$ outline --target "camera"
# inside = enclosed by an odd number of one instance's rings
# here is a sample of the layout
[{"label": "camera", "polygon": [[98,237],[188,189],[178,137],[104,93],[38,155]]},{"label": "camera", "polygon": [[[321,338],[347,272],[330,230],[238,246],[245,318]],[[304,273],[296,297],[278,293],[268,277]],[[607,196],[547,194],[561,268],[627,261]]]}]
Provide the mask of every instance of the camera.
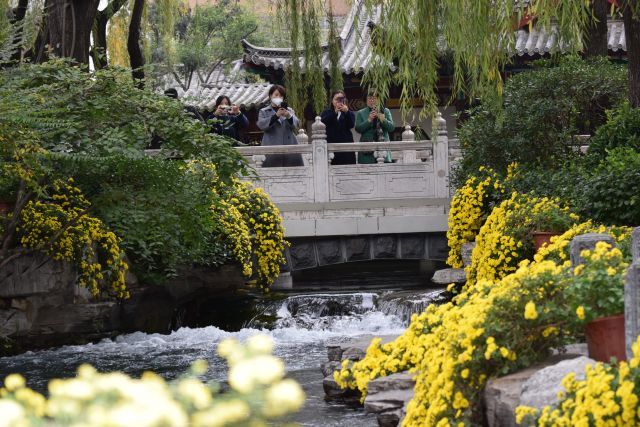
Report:
[{"label": "camera", "polygon": [[344,104],[346,104],[346,98],[344,97],[339,97],[337,100],[337,102]]},{"label": "camera", "polygon": [[288,109],[288,104],[286,102],[282,102],[279,108]]}]

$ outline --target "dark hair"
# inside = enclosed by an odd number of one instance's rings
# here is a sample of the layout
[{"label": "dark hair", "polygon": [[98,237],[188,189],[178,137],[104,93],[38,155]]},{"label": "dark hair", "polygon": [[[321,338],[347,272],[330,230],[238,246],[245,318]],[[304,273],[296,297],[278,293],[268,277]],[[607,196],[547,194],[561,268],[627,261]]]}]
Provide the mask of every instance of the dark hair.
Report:
[{"label": "dark hair", "polygon": [[331,93],[330,101],[332,102],[336,94],[342,94],[346,99],[346,93],[342,90],[336,90]]},{"label": "dark hair", "polygon": [[229,97],[225,95],[221,95],[217,97],[215,104],[215,108],[217,109],[217,108],[222,102],[222,101],[226,99],[229,106],[231,106],[231,101]]},{"label": "dark hair", "polygon": [[269,98],[276,90],[282,95],[283,99],[286,95],[286,89],[281,85],[279,85],[275,84],[270,87],[268,92]]},{"label": "dark hair", "polygon": [[169,88],[164,91],[164,95],[172,98],[177,99],[178,97],[178,93],[176,89],[174,88]]}]

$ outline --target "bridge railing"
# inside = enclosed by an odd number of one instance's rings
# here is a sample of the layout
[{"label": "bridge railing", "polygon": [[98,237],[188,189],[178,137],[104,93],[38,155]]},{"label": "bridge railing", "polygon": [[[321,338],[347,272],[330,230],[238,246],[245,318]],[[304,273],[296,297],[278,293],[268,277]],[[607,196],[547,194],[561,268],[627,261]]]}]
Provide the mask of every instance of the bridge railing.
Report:
[{"label": "bridge railing", "polygon": [[[459,156],[458,141],[448,139],[445,119],[439,113],[435,119],[435,140],[417,140],[408,125],[403,133],[402,141],[331,144],[327,143],[325,126],[318,116],[312,126],[311,138],[302,129],[298,136],[299,145],[243,147],[237,148],[254,167],[259,177],[258,185],[264,188],[276,203],[325,203],[364,200],[415,199],[448,199],[450,195],[449,182],[450,164],[456,161]],[[377,164],[330,165],[334,155],[340,152],[374,152]],[[262,167],[267,155],[274,154],[301,154],[305,166],[287,167]],[[391,153],[393,163],[385,163],[385,152]]]}]

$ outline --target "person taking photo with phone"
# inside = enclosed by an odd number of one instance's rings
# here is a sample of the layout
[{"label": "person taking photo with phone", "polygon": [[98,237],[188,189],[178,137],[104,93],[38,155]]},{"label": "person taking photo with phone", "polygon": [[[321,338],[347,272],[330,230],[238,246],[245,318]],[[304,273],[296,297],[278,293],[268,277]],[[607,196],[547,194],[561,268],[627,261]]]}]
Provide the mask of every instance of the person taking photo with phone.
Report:
[{"label": "person taking photo with phone", "polygon": [[[345,93],[343,90],[333,91],[331,98],[331,106],[321,113],[321,119],[326,127],[327,143],[353,143],[354,141],[351,129],[353,129],[355,124],[355,116],[354,112],[349,110]],[[332,161],[332,165],[340,165],[355,164],[356,160],[354,152],[336,152]]]},{"label": "person taking photo with phone", "polygon": [[[389,132],[393,131],[395,127],[390,111],[381,105],[377,96],[370,91],[366,98],[367,106],[357,112],[356,116],[355,129],[361,135],[360,142],[374,142],[389,141]],[[378,163],[373,151],[369,152],[359,152],[357,158],[358,164],[369,164]],[[392,163],[391,154],[387,151],[385,155],[385,163]]]},{"label": "person taking photo with phone", "polygon": [[231,103],[229,96],[221,95],[216,100],[213,113],[214,114],[208,117],[212,124],[212,132],[229,137],[237,141],[240,141],[240,130],[248,126],[248,119],[240,110],[239,106]]},{"label": "person taking photo with phone", "polygon": [[[262,142],[262,146],[287,145],[297,145],[298,142],[294,131],[299,127],[299,121],[293,109],[289,108],[284,100],[286,96],[286,91],[284,87],[280,85],[272,85],[268,92],[270,100],[270,105],[261,109],[258,117],[257,126],[264,132]],[[280,167],[303,166],[303,160],[301,154],[274,154],[267,155],[262,167]]]}]

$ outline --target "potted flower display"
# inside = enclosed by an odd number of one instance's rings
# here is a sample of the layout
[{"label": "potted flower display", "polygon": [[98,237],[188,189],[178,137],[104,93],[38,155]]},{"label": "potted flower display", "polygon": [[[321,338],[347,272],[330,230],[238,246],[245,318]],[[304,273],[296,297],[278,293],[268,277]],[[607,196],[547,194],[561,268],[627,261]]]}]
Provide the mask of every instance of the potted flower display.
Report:
[{"label": "potted flower display", "polygon": [[626,359],[624,316],[624,275],[628,265],[624,260],[622,252],[605,242],[598,242],[594,251],[583,251],[581,255],[585,262],[575,267],[573,276],[565,291],[567,299],[571,308],[570,318],[583,325],[590,357],[598,361],[607,362],[614,356],[618,362]]},{"label": "potted flower display", "polygon": [[532,212],[532,220],[533,230],[532,234],[534,246],[537,252],[541,247],[550,243],[551,237],[560,235],[570,228],[576,222],[578,218],[575,214],[570,213],[567,209],[561,208],[555,209],[544,209],[537,212]]}]

